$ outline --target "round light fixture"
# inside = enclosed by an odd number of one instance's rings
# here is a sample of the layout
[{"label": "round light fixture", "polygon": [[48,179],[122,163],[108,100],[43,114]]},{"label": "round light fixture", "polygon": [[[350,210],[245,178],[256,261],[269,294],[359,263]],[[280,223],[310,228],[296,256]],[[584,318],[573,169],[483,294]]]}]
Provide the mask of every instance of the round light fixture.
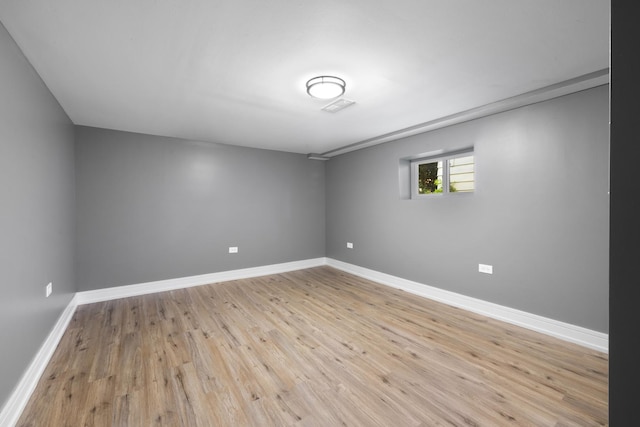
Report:
[{"label": "round light fixture", "polygon": [[320,76],[311,79],[306,83],[307,93],[314,98],[325,99],[330,99],[335,98],[344,94],[346,85],[344,80],[333,76]]}]

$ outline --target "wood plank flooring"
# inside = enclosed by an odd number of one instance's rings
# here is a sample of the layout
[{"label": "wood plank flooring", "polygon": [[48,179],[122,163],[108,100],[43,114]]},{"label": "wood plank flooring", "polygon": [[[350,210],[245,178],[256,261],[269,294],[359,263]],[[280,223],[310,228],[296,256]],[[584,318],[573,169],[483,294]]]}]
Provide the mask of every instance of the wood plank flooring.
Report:
[{"label": "wood plank flooring", "polygon": [[18,424],[22,426],[478,426],[607,426],[608,359],[607,355],[364,280],[326,266],[288,273],[79,306]]}]

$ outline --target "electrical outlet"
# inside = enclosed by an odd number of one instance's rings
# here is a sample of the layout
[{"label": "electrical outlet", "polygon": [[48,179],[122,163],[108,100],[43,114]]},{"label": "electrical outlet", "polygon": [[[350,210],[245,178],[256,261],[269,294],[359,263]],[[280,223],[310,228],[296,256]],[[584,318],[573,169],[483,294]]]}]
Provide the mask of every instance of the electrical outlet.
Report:
[{"label": "electrical outlet", "polygon": [[238,253],[238,247],[229,247],[229,253]]},{"label": "electrical outlet", "polygon": [[347,242],[347,248],[352,249],[353,249],[354,246],[352,242]]},{"label": "electrical outlet", "polygon": [[489,274],[493,274],[493,269],[492,265],[480,264],[479,263],[478,270],[478,271],[484,273]]},{"label": "electrical outlet", "polygon": [[46,287],[46,297],[49,297],[51,295],[52,291],[52,282],[50,282]]}]

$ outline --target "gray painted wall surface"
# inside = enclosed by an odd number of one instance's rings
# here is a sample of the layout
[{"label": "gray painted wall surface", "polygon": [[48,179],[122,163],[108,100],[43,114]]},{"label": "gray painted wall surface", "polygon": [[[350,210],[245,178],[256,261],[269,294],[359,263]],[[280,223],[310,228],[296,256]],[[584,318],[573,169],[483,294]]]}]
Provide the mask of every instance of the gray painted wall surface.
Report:
[{"label": "gray painted wall surface", "polygon": [[[81,291],[210,273],[320,257],[325,255],[324,192],[324,163],[307,160],[304,155],[270,151],[77,126],[76,133],[77,220],[77,283]],[[239,254],[228,254],[228,246],[239,246]]]},{"label": "gray painted wall surface", "polygon": [[[4,405],[15,386],[76,291],[73,274],[74,216],[74,188],[73,125],[62,109],[33,69],[4,27],[0,24],[0,183],[0,271],[2,275],[0,290],[0,406]],[[45,299],[45,285],[53,281],[53,295]]]},{"label": "gray painted wall surface", "polygon": [[[552,100],[332,158],[327,164],[327,256],[385,273],[602,332],[608,331],[608,86],[603,86]],[[399,174],[399,158],[434,150],[463,148],[471,145],[475,146],[477,191],[472,195],[456,194],[420,200],[403,200]],[[494,275],[478,273],[478,263],[494,265]],[[346,241],[354,242],[354,249],[346,249]]]}]

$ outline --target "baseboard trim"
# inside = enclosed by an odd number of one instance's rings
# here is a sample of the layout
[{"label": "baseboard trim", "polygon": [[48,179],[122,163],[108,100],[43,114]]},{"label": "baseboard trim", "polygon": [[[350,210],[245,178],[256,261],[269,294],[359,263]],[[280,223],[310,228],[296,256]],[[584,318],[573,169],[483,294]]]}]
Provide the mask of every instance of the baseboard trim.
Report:
[{"label": "baseboard trim", "polygon": [[608,334],[595,331],[582,327],[548,318],[456,293],[383,273],[330,258],[326,258],[327,265],[372,281],[453,306],[529,329],[608,354]]},{"label": "baseboard trim", "polygon": [[317,258],[306,260],[178,278],[76,293],[61,315],[50,333],[0,412],[0,426],[14,426],[17,422],[69,324],[78,305],[104,301],[227,281],[243,279],[281,273],[326,265],[369,280],[414,294],[542,333],[608,354],[608,334],[603,333],[518,310],[459,294],[330,258]]},{"label": "baseboard trim", "polygon": [[50,360],[58,345],[72,318],[78,304],[76,295],[74,296],[61,314],[53,328],[40,348],[29,366],[22,376],[16,387],[5,404],[0,413],[0,426],[14,426],[18,421]]},{"label": "baseboard trim", "polygon": [[142,283],[88,291],[83,291],[76,294],[79,305],[148,294],[185,288],[227,281],[243,279],[281,273],[326,265],[326,258],[319,258],[248,268],[193,276]]},{"label": "baseboard trim", "polygon": [[15,426],[28,402],[62,337],[78,305],[152,293],[185,288],[219,282],[249,278],[281,273],[326,265],[326,258],[318,258],[221,272],[117,287],[76,293],[61,315],[29,366],[0,412],[0,426]]},{"label": "baseboard trim", "polygon": [[330,258],[316,258],[305,260],[199,275],[89,291],[79,292],[75,296],[78,305],[104,301],[215,283],[256,277],[327,265],[364,278],[417,295],[529,329],[608,354],[608,334],[511,308],[387,274]]}]

